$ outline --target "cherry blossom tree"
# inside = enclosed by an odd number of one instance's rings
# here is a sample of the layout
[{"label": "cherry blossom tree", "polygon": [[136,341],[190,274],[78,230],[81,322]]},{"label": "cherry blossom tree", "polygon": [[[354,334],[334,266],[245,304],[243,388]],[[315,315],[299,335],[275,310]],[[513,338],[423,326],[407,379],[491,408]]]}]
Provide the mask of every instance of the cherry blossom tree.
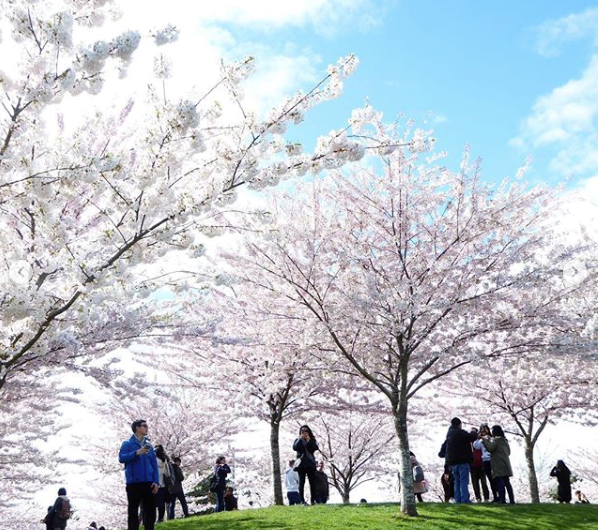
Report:
[{"label": "cherry blossom tree", "polygon": [[540,503],[540,496],[534,455],[538,440],[548,425],[554,425],[561,421],[580,421],[589,426],[597,424],[598,418],[595,412],[598,398],[596,363],[570,353],[565,358],[544,353],[530,354],[520,358],[491,361],[486,368],[476,367],[468,371],[468,391],[464,399],[473,399],[474,403],[468,409],[468,416],[482,417],[491,418],[493,422],[504,423],[507,432],[521,439],[524,445],[530,498],[533,503]]},{"label": "cherry blossom tree", "polygon": [[[253,71],[254,58],[221,66],[220,76],[205,91],[191,90],[183,99],[166,99],[163,84],[168,82],[164,68],[149,76],[147,103],[140,98],[98,110],[92,97],[102,92],[111,101],[120,87],[114,73],[124,76],[138,46],[161,46],[177,38],[175,27],[143,34],[133,31],[113,36],[101,25],[115,14],[111,0],[0,0],[1,41],[0,178],[0,258],[5,274],[0,275],[0,402],[9,403],[31,377],[43,378],[47,367],[67,366],[79,370],[86,355],[101,354],[117,345],[125,346],[137,337],[158,332],[167,316],[156,311],[155,294],[170,276],[168,271],[161,277],[149,273],[145,265],[156,263],[174,250],[193,257],[204,252],[193,234],[217,235],[212,218],[233,202],[242,186],[259,190],[289,177],[339,166],[364,154],[361,144],[337,132],[322,138],[313,154],[304,153],[299,144],[285,141],[286,128],[300,122],[313,106],[340,95],[343,80],[358,63],[353,55],[339,61],[318,85],[287,98],[262,117],[245,106],[240,84]],[[45,403],[49,408],[52,394],[46,392]],[[9,437],[1,439],[0,453]],[[103,31],[105,37],[93,39]]]},{"label": "cherry blossom tree", "polygon": [[[21,505],[23,499],[30,498],[45,485],[54,484],[57,467],[72,460],[68,455],[61,455],[55,447],[47,449],[48,440],[68,427],[68,423],[54,406],[56,402],[66,403],[77,402],[77,389],[66,385],[61,380],[62,370],[52,370],[49,366],[35,377],[29,376],[21,378],[17,384],[11,385],[0,403],[0,493],[0,507],[4,528],[19,528],[23,520]],[[54,400],[49,402],[46,398],[48,388],[52,388]]]},{"label": "cherry blossom tree", "polygon": [[[210,399],[206,393],[202,393],[196,388],[182,385],[167,372],[152,370],[153,376],[144,371],[122,374],[110,383],[111,391],[107,392],[107,386],[102,388],[102,395],[96,398],[94,403],[89,400],[85,407],[94,412],[102,431],[101,438],[89,439],[88,433],[75,434],[71,444],[75,447],[86,447],[86,461],[79,464],[79,471],[95,475],[88,485],[77,491],[78,503],[107,523],[114,526],[126,524],[126,497],[123,485],[123,466],[118,461],[118,452],[122,441],[131,437],[130,422],[140,418],[146,419],[150,427],[149,436],[154,445],[161,444],[171,458],[177,456],[182,459],[182,467],[188,478],[184,485],[188,489],[193,486],[194,477],[209,474],[216,457],[230,442],[238,430],[237,411],[223,407],[221,403]],[[98,500],[97,483],[101,483],[106,492]]]},{"label": "cherry blossom tree", "polygon": [[[264,188],[290,176],[339,165],[363,155],[362,145],[336,133],[322,139],[313,155],[303,153],[299,144],[287,144],[283,136],[288,125],[300,122],[312,106],[339,95],[344,77],[352,72],[357,60],[351,55],[330,68],[328,76],[309,92],[297,92],[261,119],[244,106],[239,83],[253,71],[252,57],[233,65],[222,65],[221,76],[204,94],[190,93],[185,100],[170,101],[158,90],[150,87],[147,106],[129,103],[119,110],[101,112],[90,109],[82,126],[67,126],[59,109],[82,92],[97,93],[109,80],[106,66],[115,61],[123,74],[142,37],[133,31],[110,39],[76,44],[75,35],[86,36],[80,29],[101,25],[111,4],[108,0],[2,1],[2,22],[13,30],[1,44],[3,57],[16,53],[15,65],[0,74],[4,111],[0,127],[0,216],[5,227],[0,240],[1,261],[10,275],[2,275],[1,317],[4,331],[0,345],[0,390],[14,373],[35,372],[49,354],[77,350],[89,324],[102,317],[103,300],[110,299],[122,304],[115,285],[139,285],[135,274],[139,265],[157,261],[172,249],[184,249],[191,254],[201,252],[190,231],[202,229],[205,218],[234,201],[239,187]],[[146,302],[152,290],[141,285],[127,302],[133,305]],[[176,31],[170,27],[152,35],[159,46],[176,38]],[[237,115],[222,110],[231,102],[238,110]],[[57,117],[56,128],[48,125],[52,115]],[[209,224],[204,231],[215,236]]]},{"label": "cherry blossom tree", "polygon": [[378,479],[382,475],[387,474],[393,467],[393,453],[397,454],[394,442],[396,438],[391,417],[387,411],[381,411],[380,404],[374,399],[370,404],[356,402],[350,395],[348,400],[333,400],[324,405],[317,406],[315,411],[306,416],[306,421],[317,435],[320,451],[328,467],[329,482],[338,492],[344,503],[350,503],[350,493],[362,484]]},{"label": "cherry blossom tree", "polygon": [[[304,410],[309,397],[322,391],[322,383],[313,378],[314,367],[307,364],[305,346],[299,340],[304,334],[301,321],[284,318],[282,308],[274,300],[247,289],[242,285],[227,285],[222,278],[220,287],[212,287],[212,297],[197,306],[191,306],[200,319],[208,310],[215,323],[211,332],[198,341],[198,337],[189,337],[185,342],[189,352],[174,361],[193,368],[184,370],[183,380],[199,389],[209,388],[213,398],[235,410],[238,415],[250,421],[254,418],[269,425],[269,452],[274,504],[284,504],[281,481],[280,430],[282,422]],[[259,439],[262,434],[257,434],[251,438]],[[174,367],[174,372],[182,372]]]},{"label": "cherry blossom tree", "polygon": [[333,363],[342,360],[387,398],[394,420],[401,455],[402,513],[417,515],[412,487],[407,421],[409,401],[431,382],[479,359],[526,352],[543,345],[544,332],[558,317],[555,305],[567,292],[545,294],[541,286],[559,273],[553,265],[562,254],[570,255],[570,249],[560,248],[549,263],[540,256],[552,238],[545,222],[557,191],[541,187],[530,188],[518,181],[493,186],[482,184],[480,165],[465,157],[458,173],[437,165],[435,157],[420,158],[429,145],[427,133],[407,130],[400,138],[394,129],[384,127],[378,114],[368,107],[354,115],[352,133],[369,138],[378,148],[379,158],[347,172],[334,172],[325,180],[301,187],[292,197],[278,198],[271,204],[272,224],[261,229],[267,237],[247,241],[245,258],[239,262],[239,275],[256,286],[295,303],[297,316],[310,320],[313,332]]}]

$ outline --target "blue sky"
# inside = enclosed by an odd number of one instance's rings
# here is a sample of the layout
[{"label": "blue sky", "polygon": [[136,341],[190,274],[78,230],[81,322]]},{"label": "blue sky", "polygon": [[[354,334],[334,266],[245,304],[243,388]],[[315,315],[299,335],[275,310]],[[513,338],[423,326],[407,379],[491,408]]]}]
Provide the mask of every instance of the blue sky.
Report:
[{"label": "blue sky", "polygon": [[[319,74],[340,56],[354,53],[361,59],[358,71],[345,83],[345,95],[316,112],[296,134],[306,139],[343,125],[354,107],[361,106],[366,98],[390,120],[402,113],[434,128],[439,149],[450,152],[449,165],[456,165],[466,144],[471,146],[472,154],[484,158],[484,178],[495,180],[515,173],[530,153],[534,160],[529,178],[554,183],[571,176],[573,184],[598,174],[598,165],[587,161],[592,145],[586,145],[583,153],[572,154],[581,134],[586,143],[595,131],[594,114],[597,104],[581,109],[583,123],[566,132],[566,138],[537,140],[543,129],[554,127],[549,98],[543,108],[533,109],[541,97],[550,98],[553,91],[573,80],[581,80],[594,54],[598,29],[598,18],[592,9],[598,5],[588,1],[574,0],[499,1],[459,0],[337,1],[326,2],[337,14],[322,13],[322,17],[286,22],[229,17],[218,23],[233,35],[237,43],[233,53],[255,52],[258,60],[267,63],[268,56],[260,58],[260,50],[281,50],[309,57]],[[558,109],[557,127],[569,122],[566,109]]]}]

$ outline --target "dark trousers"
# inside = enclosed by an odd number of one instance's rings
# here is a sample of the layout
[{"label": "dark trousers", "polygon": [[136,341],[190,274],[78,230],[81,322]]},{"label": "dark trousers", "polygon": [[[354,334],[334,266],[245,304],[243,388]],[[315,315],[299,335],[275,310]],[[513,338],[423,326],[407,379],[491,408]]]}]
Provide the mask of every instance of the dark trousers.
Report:
[{"label": "dark trousers", "polygon": [[139,530],[139,517],[138,513],[140,503],[143,503],[144,523],[145,530],[154,530],[156,511],[156,497],[152,492],[151,487],[152,483],[148,482],[127,484],[126,488],[128,504],[128,530]]},{"label": "dark trousers", "polygon": [[221,488],[220,486],[215,492],[216,496],[216,505],[214,510],[215,512],[219,512],[224,511],[225,508],[224,503],[224,493],[225,487],[223,484]]},{"label": "dark trousers", "polygon": [[188,510],[188,506],[186,501],[184,491],[179,491],[181,492],[171,493],[171,500],[168,513],[168,519],[175,519],[175,501],[178,499],[180,502],[183,513],[186,518],[189,515]]},{"label": "dark trousers", "polygon": [[287,491],[287,496],[289,503],[289,505],[294,505],[301,504],[301,497],[299,492],[289,491],[288,493]]},{"label": "dark trousers", "polygon": [[497,491],[498,497],[498,502],[504,504],[506,503],[505,489],[508,495],[510,504],[515,504],[513,489],[509,477],[505,476],[506,477],[495,477],[495,483]]},{"label": "dark trousers", "polygon": [[160,487],[158,491],[156,501],[158,512],[158,522],[163,522],[165,514],[166,508],[166,504],[170,501],[168,489],[165,487]]},{"label": "dark trousers", "polygon": [[491,492],[492,490],[493,501],[498,501],[498,494],[496,488],[495,483],[492,476],[491,467],[491,461],[487,460],[483,462],[483,466],[484,472],[490,484]]},{"label": "dark trousers", "polygon": [[480,482],[481,482],[483,497],[485,501],[489,500],[489,492],[486,481],[486,476],[483,467],[474,467],[472,466],[470,470],[471,474],[472,484],[476,500],[479,501],[482,499],[480,488]]},{"label": "dark trousers", "polygon": [[313,504],[316,498],[315,491],[315,468],[300,468],[297,470],[299,477],[299,491],[302,503],[306,503],[305,499],[304,490],[306,476],[308,477],[310,489],[310,497]]}]

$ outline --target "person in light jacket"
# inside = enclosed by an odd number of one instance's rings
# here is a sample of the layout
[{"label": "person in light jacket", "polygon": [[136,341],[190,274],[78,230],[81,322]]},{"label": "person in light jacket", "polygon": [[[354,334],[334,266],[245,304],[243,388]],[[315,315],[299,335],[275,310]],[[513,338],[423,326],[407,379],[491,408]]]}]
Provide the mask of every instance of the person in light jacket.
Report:
[{"label": "person in light jacket", "polygon": [[155,449],[156,453],[159,477],[159,489],[156,498],[156,502],[158,513],[158,517],[157,522],[160,523],[164,521],[164,517],[169,509],[171,499],[168,486],[172,484],[173,477],[171,477],[172,471],[169,459],[162,445],[157,445]]},{"label": "person in light jacket", "polygon": [[309,481],[311,500],[311,504],[315,503],[316,495],[316,482],[315,478],[316,466],[316,460],[314,454],[319,448],[314,435],[309,426],[304,425],[300,427],[299,436],[295,441],[293,445],[297,458],[301,458],[301,462],[297,470],[299,475],[300,485],[299,491],[302,504],[306,504],[304,491],[306,475]]},{"label": "person in light jacket", "polygon": [[491,437],[491,432],[487,423],[481,423],[479,430],[479,439],[473,443],[473,449],[481,449],[484,473],[489,483],[492,494],[492,502],[498,502],[498,497],[492,476],[491,465],[491,455],[484,446],[481,439],[486,436]]},{"label": "person in light jacket", "polygon": [[287,497],[290,506],[294,505],[301,504],[301,499],[299,491],[299,474],[293,468],[295,460],[291,460],[288,462],[288,466],[285,471],[285,484],[287,492]]},{"label": "person in light jacket", "polygon": [[[420,464],[417,459],[415,454],[412,452],[410,452],[410,463],[412,468],[413,482],[413,490],[416,497],[419,502],[423,502],[423,498],[422,495],[428,491],[425,480],[423,477],[423,471]],[[420,478],[419,476],[416,469],[418,466],[421,471],[421,480],[416,480]]]},{"label": "person in light jacket", "polygon": [[502,427],[498,425],[493,425],[491,432],[491,437],[485,436],[481,439],[484,446],[491,454],[491,468],[493,480],[497,491],[498,499],[499,503],[506,504],[505,490],[508,492],[510,504],[515,504],[513,490],[510,481],[510,477],[513,476],[510,460],[510,449],[508,441],[505,436]]}]

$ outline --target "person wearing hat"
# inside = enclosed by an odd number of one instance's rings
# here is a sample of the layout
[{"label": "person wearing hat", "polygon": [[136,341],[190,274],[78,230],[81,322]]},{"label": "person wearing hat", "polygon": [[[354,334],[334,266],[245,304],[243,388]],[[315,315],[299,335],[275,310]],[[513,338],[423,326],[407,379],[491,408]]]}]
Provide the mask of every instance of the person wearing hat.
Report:
[{"label": "person wearing hat", "polygon": [[51,510],[51,527],[55,530],[64,530],[67,525],[67,521],[70,516],[71,510],[70,501],[67,496],[67,490],[62,486],[58,491],[58,496]]}]

